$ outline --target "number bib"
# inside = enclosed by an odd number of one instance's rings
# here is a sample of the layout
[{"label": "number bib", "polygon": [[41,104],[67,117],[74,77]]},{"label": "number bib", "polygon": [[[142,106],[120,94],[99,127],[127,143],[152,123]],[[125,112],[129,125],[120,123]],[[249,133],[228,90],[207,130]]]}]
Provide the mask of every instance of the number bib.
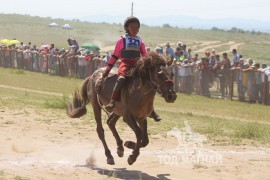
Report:
[{"label": "number bib", "polygon": [[135,37],[131,37],[128,35],[127,35],[123,38],[124,42],[125,48],[126,49],[122,50],[121,54],[123,58],[128,59],[139,59],[141,55],[140,53],[141,39],[141,38],[137,36]]}]

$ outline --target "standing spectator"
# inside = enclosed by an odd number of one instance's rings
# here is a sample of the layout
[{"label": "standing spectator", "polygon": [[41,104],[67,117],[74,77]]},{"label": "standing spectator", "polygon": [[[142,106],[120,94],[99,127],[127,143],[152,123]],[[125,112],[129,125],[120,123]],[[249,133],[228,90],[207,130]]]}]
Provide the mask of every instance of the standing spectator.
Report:
[{"label": "standing spectator", "polygon": [[8,46],[9,47],[5,46],[4,47],[4,67],[10,67],[10,62],[11,58],[10,47]]},{"label": "standing spectator", "polygon": [[178,47],[180,52],[182,49],[183,44],[180,40],[177,44],[176,50]]},{"label": "standing spectator", "polygon": [[192,53],[191,55],[192,49],[190,48],[189,47],[188,52],[187,59],[190,60],[192,59]]},{"label": "standing spectator", "polygon": [[221,95],[222,93],[221,98],[225,98],[225,89],[229,88],[230,82],[229,84],[230,80],[230,71],[231,63],[229,58],[228,57],[227,53],[223,53],[223,59],[221,63],[222,77],[220,79],[220,85]]},{"label": "standing spectator", "polygon": [[205,58],[209,60],[210,60],[210,51],[205,51]]},{"label": "standing spectator", "polygon": [[254,62],[252,58],[248,58],[247,60],[247,64],[248,63],[250,67],[252,66]]},{"label": "standing spectator", "polygon": [[193,84],[192,77],[193,77],[192,74],[193,76],[192,71],[192,63],[190,63],[188,59],[185,59],[183,65],[182,65],[185,70],[183,82],[184,84],[184,93],[191,94],[192,90],[192,85]]},{"label": "standing spectator", "polygon": [[265,84],[268,82],[265,82],[265,75],[266,77],[265,73],[267,69],[268,69],[266,64],[261,64],[261,68],[259,69],[261,73],[261,80],[262,82],[261,87],[262,96],[262,100],[263,102],[265,97],[266,99]]},{"label": "standing spectator", "polygon": [[217,78],[216,77],[217,85],[217,92],[220,92],[220,79],[222,76],[222,74],[220,68],[221,70],[221,64],[220,55],[218,54],[215,55],[215,60],[216,62],[213,68],[214,73]]},{"label": "standing spectator", "polygon": [[159,55],[163,57],[164,56],[162,51],[161,47],[156,47],[155,50],[155,52]]},{"label": "standing spectator", "polygon": [[186,48],[186,45],[184,44],[183,43],[182,50],[184,58],[183,60],[186,59],[188,59],[188,56],[189,54]]},{"label": "standing spectator", "polygon": [[181,79],[180,72],[180,66],[181,62],[180,57],[183,56],[183,52],[181,50],[180,52],[179,57],[178,59],[174,59],[172,66],[172,70],[174,74],[173,80],[174,80],[175,87],[175,91],[178,92],[180,92],[180,77]]},{"label": "standing spectator", "polygon": [[232,65],[236,65],[234,64],[239,63],[240,58],[238,54],[237,55],[237,51],[238,50],[234,49],[232,51],[233,56],[232,59]]},{"label": "standing spectator", "polygon": [[23,48],[24,47],[23,42],[20,42],[19,48]]},{"label": "standing spectator", "polygon": [[17,66],[19,69],[23,69],[24,65],[23,58],[23,48],[19,47],[21,48],[17,47],[15,48],[17,48],[16,51],[17,62]]},{"label": "standing spectator", "polygon": [[199,59],[198,60],[198,55],[197,52],[194,56],[193,61],[195,64]]},{"label": "standing spectator", "polygon": [[85,77],[85,71],[87,63],[85,59],[85,57],[80,50],[79,52],[78,50],[77,55],[78,63],[78,67],[79,77],[82,79],[86,78]]},{"label": "standing spectator", "polygon": [[255,96],[254,94],[255,98],[255,102],[262,103],[262,98],[261,83],[262,85],[261,71],[259,70],[260,66],[260,64],[259,63],[255,63],[254,65],[255,77],[255,85],[254,90]]},{"label": "standing spectator", "polygon": [[25,46],[24,49],[23,54],[25,65],[25,67],[24,68],[28,70],[31,70],[32,68],[32,60],[30,48],[29,46]]},{"label": "standing spectator", "polygon": [[98,68],[106,67],[107,66],[106,61],[106,55],[102,55],[99,59],[100,63],[99,61],[99,65]]},{"label": "standing spectator", "polygon": [[170,52],[166,50],[166,52],[164,56],[165,60],[166,60],[166,64],[169,66],[171,66],[173,62],[173,60],[170,55],[169,53]]},{"label": "standing spectator", "polygon": [[236,74],[237,87],[238,95],[238,100],[241,101],[245,101],[245,90],[243,82],[243,70],[245,69],[244,60],[242,57],[239,61],[238,66],[234,67]]},{"label": "standing spectator", "polygon": [[206,58],[202,58],[202,60],[199,66],[199,70],[201,71],[200,83],[201,87],[201,95],[205,96],[210,97],[209,84],[209,70],[208,66],[209,60]]},{"label": "standing spectator", "polygon": [[150,53],[151,49],[152,48],[148,47],[146,49],[147,53]]},{"label": "standing spectator", "polygon": [[91,76],[93,72],[92,69],[93,69],[92,56],[94,55],[93,51],[86,50],[85,53],[86,51],[85,61],[86,59],[87,65],[86,69],[87,75],[87,76]]},{"label": "standing spectator", "polygon": [[31,50],[32,47],[32,43],[30,42],[28,42],[28,45]]},{"label": "standing spectator", "polygon": [[269,98],[266,100],[268,105],[269,103],[270,105],[270,98],[269,93],[270,89],[269,91],[270,83],[270,67],[264,69],[266,70],[264,71],[266,76],[268,77],[268,82],[264,82],[267,83],[268,83],[268,88],[266,90],[268,91],[264,92],[267,94],[265,94],[265,98]]},{"label": "standing spectator", "polygon": [[215,55],[211,54],[213,55],[210,55],[210,58],[208,66],[209,66],[209,82],[211,85],[212,87],[214,80],[215,75],[214,72],[214,67],[216,63],[216,61],[215,57],[216,59]]},{"label": "standing spectator", "polygon": [[179,92],[182,93],[185,91],[185,83],[186,77],[185,79],[186,73],[186,68],[184,68],[184,63],[186,61],[183,61],[183,63],[180,63],[179,61],[178,70],[178,78],[180,86],[179,87]]},{"label": "standing spectator", "polygon": [[210,54],[209,67],[212,68],[216,65],[216,56],[212,54],[211,56]]},{"label": "standing spectator", "polygon": [[250,65],[250,63],[246,64],[248,65],[246,69],[243,70],[244,73],[246,73],[247,81],[247,94],[249,98],[249,102],[251,103],[255,103],[256,102],[255,93],[255,67],[254,65]]},{"label": "standing spectator", "polygon": [[173,61],[175,56],[174,51],[169,42],[167,42],[166,45],[166,51],[168,51],[170,56]]},{"label": "standing spectator", "polygon": [[104,62],[107,66],[108,63],[109,58],[110,60],[110,56],[111,56],[109,51],[106,51],[105,60],[104,58]]},{"label": "standing spectator", "polygon": [[212,49],[211,54],[212,55],[216,56],[216,52],[215,49]]},{"label": "standing spectator", "polygon": [[180,58],[180,52],[182,51],[180,47],[177,47],[175,52],[175,56],[174,59],[178,61]]}]

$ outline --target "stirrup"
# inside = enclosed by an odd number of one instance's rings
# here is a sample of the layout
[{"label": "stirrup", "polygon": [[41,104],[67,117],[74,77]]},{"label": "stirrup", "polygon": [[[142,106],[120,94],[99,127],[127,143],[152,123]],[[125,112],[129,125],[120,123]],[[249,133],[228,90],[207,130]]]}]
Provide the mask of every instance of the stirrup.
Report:
[{"label": "stirrup", "polygon": [[112,111],[115,106],[115,102],[113,101],[111,102],[107,105],[105,107],[106,110],[111,111]]}]

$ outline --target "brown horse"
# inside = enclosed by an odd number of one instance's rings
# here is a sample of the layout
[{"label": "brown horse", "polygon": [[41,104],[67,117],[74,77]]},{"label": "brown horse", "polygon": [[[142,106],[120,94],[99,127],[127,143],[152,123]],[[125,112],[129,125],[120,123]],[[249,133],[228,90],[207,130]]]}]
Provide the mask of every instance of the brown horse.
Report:
[{"label": "brown horse", "polygon": [[[147,122],[146,118],[150,115],[153,110],[153,103],[156,92],[160,94],[168,103],[173,103],[176,99],[176,94],[174,90],[174,85],[172,80],[173,74],[169,67],[165,67],[166,63],[165,59],[153,52],[150,53],[152,59],[146,60],[140,59],[137,64],[132,73],[133,77],[128,78],[122,88],[120,95],[120,100],[116,102],[115,108],[109,117],[107,123],[115,138],[118,146],[117,151],[118,156],[122,158],[124,151],[123,142],[115,128],[116,121],[122,116],[124,121],[126,122],[135,133],[137,142],[127,141],[125,142],[125,146],[133,150],[132,155],[129,156],[128,161],[130,165],[134,163],[138,157],[140,148],[146,146],[149,142],[147,131]],[[67,113],[69,117],[74,118],[80,117],[86,113],[86,105],[91,102],[97,126],[97,132],[99,137],[103,144],[108,164],[114,164],[114,160],[105,140],[104,134],[104,130],[102,126],[101,113],[102,105],[108,105],[112,91],[117,78],[116,71],[112,70],[110,75],[105,79],[102,78],[103,69],[99,69],[85,80],[81,89],[74,92],[73,104],[68,104],[67,109]]]}]

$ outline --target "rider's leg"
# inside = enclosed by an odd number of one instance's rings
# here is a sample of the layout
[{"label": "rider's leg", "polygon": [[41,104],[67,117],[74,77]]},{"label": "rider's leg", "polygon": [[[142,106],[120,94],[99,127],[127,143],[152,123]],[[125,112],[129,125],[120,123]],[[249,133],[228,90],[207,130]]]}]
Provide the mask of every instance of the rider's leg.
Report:
[{"label": "rider's leg", "polygon": [[121,90],[123,83],[124,85],[125,77],[123,76],[119,76],[117,79],[117,80],[112,93],[110,103],[105,107],[108,111],[112,111],[112,109],[113,109],[115,105],[115,101],[117,97],[119,94],[120,88]]}]

